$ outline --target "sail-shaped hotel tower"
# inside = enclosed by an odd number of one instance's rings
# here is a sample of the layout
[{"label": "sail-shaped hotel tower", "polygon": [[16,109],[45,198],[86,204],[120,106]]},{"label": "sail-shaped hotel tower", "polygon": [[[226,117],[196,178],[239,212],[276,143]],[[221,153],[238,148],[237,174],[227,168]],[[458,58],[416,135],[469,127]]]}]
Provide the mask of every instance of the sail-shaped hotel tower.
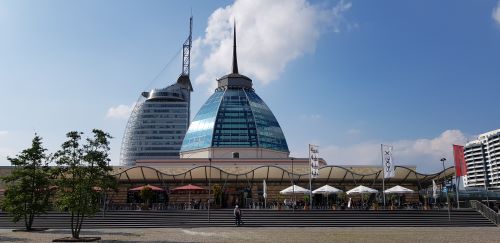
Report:
[{"label": "sail-shaped hotel tower", "polygon": [[192,16],[190,19],[190,31],[188,39],[183,43],[183,61],[182,74],[178,77],[177,82],[167,87],[153,90],[142,93],[131,114],[127,124],[122,142],[120,157],[120,164],[131,166],[135,165],[137,160],[158,159],[172,159],[179,158],[179,151],[181,147],[184,136],[189,126],[190,116],[190,94],[193,90],[190,79],[190,55],[192,40]]}]

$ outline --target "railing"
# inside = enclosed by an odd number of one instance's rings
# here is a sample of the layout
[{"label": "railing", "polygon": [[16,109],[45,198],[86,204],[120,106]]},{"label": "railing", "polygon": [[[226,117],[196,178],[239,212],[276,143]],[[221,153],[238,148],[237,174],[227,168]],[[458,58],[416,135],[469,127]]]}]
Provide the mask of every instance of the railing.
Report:
[{"label": "railing", "polygon": [[500,223],[500,215],[492,209],[483,203],[476,200],[470,200],[470,203],[471,207],[479,212],[484,216],[497,225],[499,225]]}]

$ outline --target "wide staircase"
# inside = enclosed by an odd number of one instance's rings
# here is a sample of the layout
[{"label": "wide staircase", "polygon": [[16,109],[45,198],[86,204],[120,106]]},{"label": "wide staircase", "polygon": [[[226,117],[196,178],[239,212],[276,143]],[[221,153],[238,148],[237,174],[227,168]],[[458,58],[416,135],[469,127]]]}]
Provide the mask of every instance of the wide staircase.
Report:
[{"label": "wide staircase", "polygon": [[[353,211],[294,211],[256,210],[243,210],[243,227],[436,227],[496,227],[496,225],[476,211],[470,209],[452,210],[450,221],[448,217],[448,211],[438,211]],[[115,228],[192,227],[234,227],[233,211],[229,209],[220,209],[210,211],[210,223],[208,219],[208,214],[206,210],[166,211],[121,211],[107,212],[104,216],[101,212],[93,217],[85,219],[83,228],[87,229],[106,228]],[[34,227],[40,227],[56,229],[68,228],[70,224],[70,216],[66,213],[60,213],[52,212],[35,218]],[[23,228],[23,222],[11,223],[11,217],[2,212],[0,216],[0,228]]]}]

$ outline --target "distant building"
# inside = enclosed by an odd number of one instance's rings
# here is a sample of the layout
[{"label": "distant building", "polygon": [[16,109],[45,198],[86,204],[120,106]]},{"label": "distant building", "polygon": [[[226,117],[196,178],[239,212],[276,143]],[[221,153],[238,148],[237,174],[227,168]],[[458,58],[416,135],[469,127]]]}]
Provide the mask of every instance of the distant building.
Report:
[{"label": "distant building", "polygon": [[467,187],[485,187],[491,189],[500,189],[500,129],[495,130],[479,135],[477,140],[469,141],[464,147],[464,151],[467,168],[467,175],[464,179],[464,185]]},{"label": "distant building", "polygon": [[174,159],[179,158],[179,152],[186,132],[189,126],[190,118],[190,94],[193,90],[189,77],[190,69],[190,53],[192,38],[192,17],[190,20],[190,34],[183,46],[183,70],[176,83],[165,88],[159,89],[154,89],[149,92],[143,92],[140,100],[138,101],[131,114],[123,137],[120,158],[120,164],[131,166],[135,165],[137,160],[152,159]]}]

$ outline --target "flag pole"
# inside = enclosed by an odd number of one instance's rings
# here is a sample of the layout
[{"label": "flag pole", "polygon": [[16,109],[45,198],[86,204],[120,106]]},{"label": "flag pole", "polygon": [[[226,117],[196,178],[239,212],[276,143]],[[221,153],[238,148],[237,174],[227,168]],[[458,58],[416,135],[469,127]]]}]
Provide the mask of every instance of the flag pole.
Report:
[{"label": "flag pole", "polygon": [[383,196],[383,200],[384,210],[386,207],[385,190],[385,169],[384,165],[383,148],[383,144],[381,144],[381,149],[382,171],[382,181],[383,190],[382,192]]},{"label": "flag pole", "polygon": [[312,185],[312,169],[311,160],[312,162],[311,154],[311,150],[312,146],[313,145],[309,144],[309,166],[310,170],[309,173],[309,192],[310,206],[308,207],[312,208],[312,191],[311,193]]},{"label": "flag pole", "polygon": [[459,179],[462,178],[457,176],[456,179],[456,189],[457,205],[457,209],[460,209],[459,200],[459,189],[460,183]]},{"label": "flag pole", "polygon": [[264,178],[263,183],[263,196],[265,200],[264,201],[264,209],[267,209],[267,184]]}]

